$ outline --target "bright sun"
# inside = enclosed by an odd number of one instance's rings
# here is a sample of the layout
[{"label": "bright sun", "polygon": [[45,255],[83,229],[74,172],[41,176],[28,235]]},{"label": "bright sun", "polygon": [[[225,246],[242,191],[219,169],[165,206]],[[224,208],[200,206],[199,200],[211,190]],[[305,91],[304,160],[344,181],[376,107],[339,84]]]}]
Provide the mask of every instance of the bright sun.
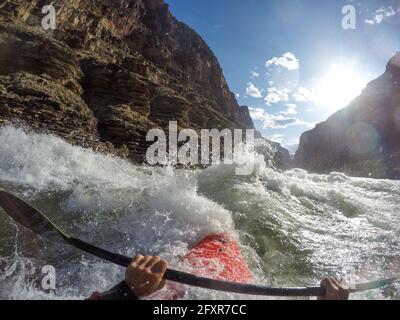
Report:
[{"label": "bright sun", "polygon": [[315,97],[318,104],[323,106],[332,110],[338,110],[345,107],[355,98],[359,95],[366,85],[366,81],[359,75],[350,68],[339,67],[335,66],[316,84],[315,91]]}]

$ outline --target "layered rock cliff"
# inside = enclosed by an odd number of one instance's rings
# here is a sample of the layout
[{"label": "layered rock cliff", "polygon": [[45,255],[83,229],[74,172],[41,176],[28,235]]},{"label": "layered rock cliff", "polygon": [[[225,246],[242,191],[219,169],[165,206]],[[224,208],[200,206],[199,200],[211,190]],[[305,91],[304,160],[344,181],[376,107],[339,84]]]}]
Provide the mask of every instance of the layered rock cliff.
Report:
[{"label": "layered rock cliff", "polygon": [[322,173],[333,171],[342,171],[354,176],[366,176],[378,178],[385,178],[400,179],[400,52],[389,61],[385,72],[382,76],[368,84],[365,90],[348,107],[337,112],[326,121],[317,125],[315,129],[302,134],[298,151],[295,156],[296,165],[305,169]]},{"label": "layered rock cliff", "polygon": [[0,5],[0,124],[18,121],[34,129],[54,133],[74,143],[127,156],[132,160],[142,161],[148,145],[144,139],[149,129],[167,127],[169,121],[176,120],[180,128],[206,129],[211,128],[247,129],[254,127],[247,107],[240,107],[228,86],[217,59],[202,38],[186,25],[176,20],[171,14],[166,4],[161,0],[56,0],[51,2],[57,10],[56,29],[46,31],[42,28],[43,8],[49,2],[41,0],[1,0]]}]

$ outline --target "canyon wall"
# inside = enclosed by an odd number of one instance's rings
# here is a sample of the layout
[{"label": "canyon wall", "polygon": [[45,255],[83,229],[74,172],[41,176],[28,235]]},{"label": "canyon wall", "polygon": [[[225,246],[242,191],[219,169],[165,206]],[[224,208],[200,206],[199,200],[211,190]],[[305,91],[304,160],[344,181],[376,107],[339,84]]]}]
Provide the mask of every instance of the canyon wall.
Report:
[{"label": "canyon wall", "polygon": [[[69,142],[117,154],[138,161],[143,161],[145,152],[150,144],[145,141],[146,132],[154,128],[168,128],[168,121],[177,121],[179,128],[206,129],[249,129],[254,127],[247,107],[239,106],[225,79],[217,58],[198,34],[186,25],[176,20],[162,0],[56,0],[52,2],[57,11],[56,29],[46,31],[42,28],[43,8],[49,1],[0,0],[0,123],[20,123],[36,130],[48,132],[61,136]],[[287,161],[285,150],[279,146],[278,164]]]}]

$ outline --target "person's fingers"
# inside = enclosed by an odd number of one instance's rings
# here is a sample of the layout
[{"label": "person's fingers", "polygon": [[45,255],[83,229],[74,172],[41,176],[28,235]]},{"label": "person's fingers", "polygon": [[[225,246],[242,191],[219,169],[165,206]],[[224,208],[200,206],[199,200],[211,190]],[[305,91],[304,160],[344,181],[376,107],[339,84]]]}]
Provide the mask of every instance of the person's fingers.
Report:
[{"label": "person's fingers", "polygon": [[137,266],[135,265],[140,265],[141,262],[144,258],[144,256],[140,255],[136,255],[133,259],[131,263],[131,265]]},{"label": "person's fingers", "polygon": [[332,282],[336,287],[340,288],[344,287],[343,286],[341,282],[338,278],[331,278]]},{"label": "person's fingers", "polygon": [[168,263],[164,260],[159,260],[158,262],[153,265],[151,271],[154,273],[159,274],[163,277],[168,267]]},{"label": "person's fingers", "polygon": [[140,262],[139,266],[138,264],[139,267],[144,269],[145,267],[146,269],[147,264],[151,261],[153,257],[149,256],[145,256]]},{"label": "person's fingers", "polygon": [[349,295],[351,291],[349,287],[347,287],[345,283],[344,284],[343,279],[333,278],[335,279],[333,279],[338,288],[340,296],[344,296]]},{"label": "person's fingers", "polygon": [[335,278],[329,277],[325,278],[321,281],[321,286],[322,286],[326,289],[326,293],[324,297],[319,297],[320,300],[346,300],[348,299],[350,294],[350,290],[345,289],[340,280]]},{"label": "person's fingers", "polygon": [[343,285],[342,285],[339,287],[339,291],[341,295],[350,295],[351,292],[351,288],[346,287]]},{"label": "person's fingers", "polygon": [[330,290],[328,291],[334,290],[338,290],[339,288],[335,282],[334,283],[333,278],[325,278],[321,283],[322,286],[326,288],[326,290]]},{"label": "person's fingers", "polygon": [[161,260],[161,258],[156,256],[157,257],[153,257],[150,261],[147,262],[146,267],[146,268],[150,269]]},{"label": "person's fingers", "polygon": [[323,278],[321,282],[321,286],[325,287],[326,288],[330,286],[331,285],[330,280],[330,279],[326,277],[327,278]]}]

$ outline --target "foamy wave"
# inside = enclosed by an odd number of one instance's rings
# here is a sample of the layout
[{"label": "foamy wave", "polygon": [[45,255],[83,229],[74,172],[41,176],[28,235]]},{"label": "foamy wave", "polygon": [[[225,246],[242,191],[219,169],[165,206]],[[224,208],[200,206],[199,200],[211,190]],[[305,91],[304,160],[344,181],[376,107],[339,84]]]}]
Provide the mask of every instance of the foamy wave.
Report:
[{"label": "foamy wave", "polygon": [[[311,174],[299,169],[283,172],[276,171],[260,157],[243,150],[242,158],[253,161],[255,171],[249,176],[239,176],[235,174],[238,164],[214,166],[204,170],[178,170],[171,168],[153,168],[134,165],[127,161],[73,146],[54,136],[30,133],[18,128],[9,126],[0,128],[0,187],[19,193],[32,202],[72,234],[113,251],[131,256],[138,252],[164,256],[175,269],[185,269],[180,260],[191,246],[208,234],[218,232],[226,232],[240,240],[245,257],[259,283],[299,286],[317,284],[324,274],[339,274],[344,266],[353,266],[359,269],[360,279],[367,280],[386,276],[399,271],[398,251],[400,240],[399,224],[400,183],[395,181],[350,178],[340,173],[325,175]],[[22,249],[33,245],[26,231],[18,227],[22,237],[17,241],[8,217],[0,214],[0,242],[4,249],[0,253],[0,274],[8,279],[0,283],[0,296],[4,298],[74,299],[86,297],[93,291],[109,288],[123,278],[124,270],[78,252],[72,248],[39,241],[37,247],[41,254],[41,259],[34,259]],[[58,273],[58,288],[55,296],[49,295],[37,289],[27,276],[32,265],[38,266],[49,262],[54,263]],[[235,296],[223,293],[187,288],[185,299],[203,298],[228,299]],[[382,298],[380,292],[360,296]]]}]

